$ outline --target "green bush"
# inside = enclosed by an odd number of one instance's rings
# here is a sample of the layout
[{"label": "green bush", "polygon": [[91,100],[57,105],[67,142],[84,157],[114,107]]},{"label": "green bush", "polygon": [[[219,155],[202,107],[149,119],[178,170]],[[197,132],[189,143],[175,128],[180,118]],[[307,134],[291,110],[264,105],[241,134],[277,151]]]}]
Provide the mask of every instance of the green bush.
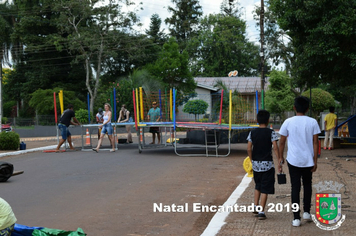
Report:
[{"label": "green bush", "polygon": [[8,118],[6,117],[2,117],[1,120],[1,124],[7,124],[8,120]]},{"label": "green bush", "polygon": [[20,139],[19,134],[18,134],[14,132],[1,132],[0,135],[0,150],[18,150],[20,142]]},{"label": "green bush", "polygon": [[[86,124],[90,123],[88,121],[88,110],[86,109],[78,109],[80,110],[75,110],[75,116],[80,123],[82,124]],[[94,121],[95,124],[96,123],[95,120],[94,120],[95,118],[94,114],[91,114],[91,121]]]},{"label": "green bush", "polygon": [[196,119],[196,115],[203,114],[205,114],[206,111],[208,107],[208,103],[203,100],[199,99],[195,99],[197,100],[191,100],[186,103],[183,108],[183,112],[195,115],[195,121]]}]

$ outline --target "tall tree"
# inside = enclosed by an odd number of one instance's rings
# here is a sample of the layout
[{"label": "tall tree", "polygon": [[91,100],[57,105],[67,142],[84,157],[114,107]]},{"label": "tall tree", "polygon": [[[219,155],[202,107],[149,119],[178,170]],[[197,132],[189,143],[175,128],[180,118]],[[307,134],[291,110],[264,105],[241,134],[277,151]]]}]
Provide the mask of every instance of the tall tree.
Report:
[{"label": "tall tree", "polygon": [[117,32],[130,30],[138,20],[137,15],[133,12],[125,12],[121,10],[123,5],[129,6],[135,3],[123,0],[116,1],[112,0],[106,1],[95,0],[91,1],[83,0],[69,0],[56,3],[55,8],[60,14],[57,26],[61,29],[60,34],[54,37],[54,42],[57,46],[57,49],[66,48],[71,54],[75,55],[75,62],[83,63],[86,72],[85,81],[86,87],[91,97],[90,106],[90,111],[93,112],[94,103],[100,85],[99,81],[105,64],[105,58],[115,57],[116,50],[116,45],[120,45],[121,40],[118,36]]},{"label": "tall tree", "polygon": [[199,20],[203,13],[202,8],[199,4],[199,0],[171,0],[172,3],[175,4],[175,7],[168,6],[168,11],[172,13],[172,16],[165,19],[165,23],[169,25],[170,36],[176,38],[180,47],[181,51],[185,49],[188,40],[197,35]]},{"label": "tall tree", "polygon": [[239,3],[237,0],[223,0],[220,6],[220,10],[221,14],[223,14],[227,16],[240,16]]},{"label": "tall tree", "polygon": [[284,120],[285,116],[284,112],[293,110],[293,106],[295,95],[293,92],[291,85],[291,79],[285,71],[272,70],[272,71],[269,75],[269,82],[270,84],[266,93],[266,106],[269,111],[276,114],[281,117],[282,120]]},{"label": "tall tree", "polygon": [[175,38],[171,37],[167,43],[165,43],[157,61],[153,64],[148,67],[150,72],[155,76],[161,80],[163,84],[169,88],[176,88],[180,95],[187,95],[193,93],[196,86],[195,82],[191,73],[188,67],[189,60],[187,51],[180,52],[178,44]]},{"label": "tall tree", "polygon": [[[11,48],[13,44],[11,39],[11,35],[13,31],[14,24],[16,11],[13,4],[10,4],[9,1],[5,1],[5,2],[0,4],[0,33],[1,31],[0,38],[0,60],[5,60],[2,62],[6,64],[10,63],[9,55]],[[1,64],[0,67],[1,69]]]},{"label": "tall tree", "polygon": [[258,74],[257,69],[259,61],[258,55],[258,47],[251,42],[248,41],[245,35],[246,33],[246,25],[244,21],[237,17],[233,16],[226,16],[222,14],[212,14],[203,18],[200,23],[199,35],[190,40],[188,48],[191,59],[191,65],[194,76],[214,76],[221,77],[226,76],[230,71],[237,70],[241,76],[250,76]]},{"label": "tall tree", "polygon": [[29,100],[29,95],[39,88],[44,89],[53,88],[57,85],[65,89],[69,88],[69,80],[71,83],[70,90],[75,90],[79,95],[82,94],[84,83],[80,83],[79,76],[82,71],[81,68],[70,66],[72,56],[65,51],[58,52],[50,39],[52,34],[57,32],[57,28],[54,23],[58,16],[53,8],[53,1],[37,1],[15,0],[13,7],[18,10],[12,14],[15,20],[11,37],[13,44],[12,49],[12,61],[15,71],[9,77],[8,91],[12,98],[18,100],[20,99]]},{"label": "tall tree", "polygon": [[[265,1],[264,22],[264,40],[266,47],[265,52],[265,56],[267,59],[272,61],[273,65],[277,66],[281,64],[284,65],[286,71],[289,75],[291,73],[292,67],[294,60],[295,51],[292,43],[292,39],[285,30],[281,29],[277,23],[276,17],[270,9],[269,6],[269,1]],[[260,6],[257,6],[254,11],[254,18],[256,21],[256,25],[260,30]]]},{"label": "tall tree", "polygon": [[313,1],[277,0],[270,0],[270,7],[277,19],[279,26],[288,33],[291,38],[295,52],[296,59],[294,63],[295,73],[298,77],[301,83],[307,83],[311,86],[316,84],[321,81],[326,82],[336,82],[341,86],[349,85],[354,75],[356,71],[356,31],[354,30],[356,23],[356,16],[355,12],[356,6],[356,1],[346,1],[342,0],[328,1],[327,0]]},{"label": "tall tree", "polygon": [[150,23],[149,29],[145,31],[148,36],[152,39],[154,43],[158,44],[162,44],[162,45],[167,41],[167,37],[163,30],[161,30],[161,25],[162,21],[158,14],[153,14],[150,19],[151,22]]}]

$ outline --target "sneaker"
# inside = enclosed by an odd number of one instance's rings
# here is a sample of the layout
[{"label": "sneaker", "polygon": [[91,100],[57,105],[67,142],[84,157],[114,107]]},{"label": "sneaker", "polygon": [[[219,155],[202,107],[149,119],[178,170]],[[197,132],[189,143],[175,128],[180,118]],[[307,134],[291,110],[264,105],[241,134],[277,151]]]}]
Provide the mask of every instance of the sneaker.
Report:
[{"label": "sneaker", "polygon": [[301,223],[300,219],[294,219],[292,222],[292,226],[297,227],[298,227],[302,224]]},{"label": "sneaker", "polygon": [[310,221],[312,221],[310,213],[306,212],[304,212],[303,215],[303,220],[305,220],[309,222]]},{"label": "sneaker", "polygon": [[263,213],[258,213],[258,215],[257,216],[259,220],[265,220],[266,219],[266,215]]},{"label": "sneaker", "polygon": [[329,150],[332,150],[331,146],[330,148],[329,146]]},{"label": "sneaker", "polygon": [[327,148],[325,147],[322,149],[327,150]]}]

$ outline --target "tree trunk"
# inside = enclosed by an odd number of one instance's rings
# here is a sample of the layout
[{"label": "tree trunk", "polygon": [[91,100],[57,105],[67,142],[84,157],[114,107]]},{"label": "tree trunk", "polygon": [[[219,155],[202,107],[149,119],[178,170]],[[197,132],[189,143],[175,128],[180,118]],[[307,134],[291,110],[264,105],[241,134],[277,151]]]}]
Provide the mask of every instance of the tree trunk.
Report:
[{"label": "tree trunk", "polygon": [[352,97],[350,99],[350,112],[351,114],[349,115],[353,115],[356,114],[356,96]]}]

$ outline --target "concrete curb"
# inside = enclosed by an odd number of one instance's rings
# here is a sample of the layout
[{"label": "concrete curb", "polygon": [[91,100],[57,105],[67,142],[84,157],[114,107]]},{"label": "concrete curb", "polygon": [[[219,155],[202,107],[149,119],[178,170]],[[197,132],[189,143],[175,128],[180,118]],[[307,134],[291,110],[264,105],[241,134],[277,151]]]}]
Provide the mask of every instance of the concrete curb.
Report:
[{"label": "concrete curb", "polygon": [[55,149],[58,146],[56,145],[50,145],[52,146],[47,146],[43,147],[30,149],[18,151],[5,153],[0,154],[0,158],[2,157],[18,155],[32,152],[47,150]]}]

